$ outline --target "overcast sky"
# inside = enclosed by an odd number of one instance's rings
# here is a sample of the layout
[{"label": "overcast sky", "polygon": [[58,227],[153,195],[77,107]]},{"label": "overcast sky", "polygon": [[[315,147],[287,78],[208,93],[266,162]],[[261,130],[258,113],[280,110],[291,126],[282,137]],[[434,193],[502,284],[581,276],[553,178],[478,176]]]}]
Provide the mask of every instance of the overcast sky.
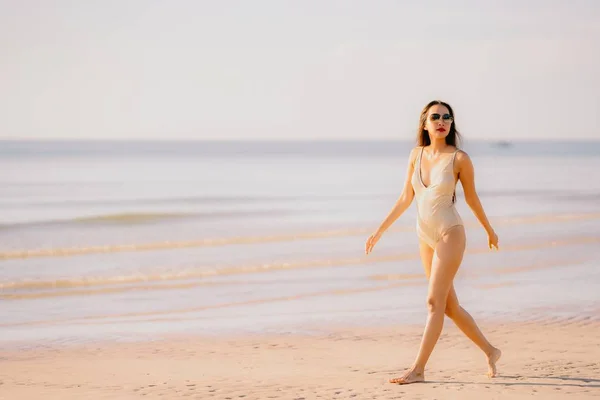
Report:
[{"label": "overcast sky", "polygon": [[443,99],[454,106],[459,129],[470,139],[600,139],[600,0],[428,1],[228,0],[0,0],[0,138],[244,139],[413,139],[421,108],[431,99]]}]

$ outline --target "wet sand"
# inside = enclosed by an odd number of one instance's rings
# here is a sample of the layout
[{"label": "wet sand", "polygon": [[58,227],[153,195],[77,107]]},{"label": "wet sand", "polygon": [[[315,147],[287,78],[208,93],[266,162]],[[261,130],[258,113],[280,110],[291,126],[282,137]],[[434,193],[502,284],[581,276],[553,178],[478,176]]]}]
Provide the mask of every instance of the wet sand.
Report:
[{"label": "wet sand", "polygon": [[90,344],[66,347],[58,346],[0,353],[0,399],[133,399],[137,398],[258,399],[472,399],[571,398],[584,399],[600,397],[600,323],[587,318],[571,318],[518,323],[484,320],[479,323],[493,343],[504,351],[498,366],[499,376],[490,380],[487,376],[484,355],[447,319],[443,333],[426,369],[426,383],[399,386],[387,382],[410,365],[416,353],[423,326],[384,326],[373,328],[314,327],[311,334],[225,336],[177,336],[150,342]]}]

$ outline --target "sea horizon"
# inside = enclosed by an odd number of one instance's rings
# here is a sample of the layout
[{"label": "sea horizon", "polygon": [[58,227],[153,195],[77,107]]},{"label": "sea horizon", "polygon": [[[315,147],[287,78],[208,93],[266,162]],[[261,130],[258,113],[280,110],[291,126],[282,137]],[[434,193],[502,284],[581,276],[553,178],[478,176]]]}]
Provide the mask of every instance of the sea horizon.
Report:
[{"label": "sea horizon", "polygon": [[[389,156],[405,158],[417,142],[413,139],[259,139],[252,140],[240,139],[112,139],[0,139],[0,157],[59,155],[154,155],[185,155],[226,156],[230,155],[241,156],[285,155],[330,156]],[[595,156],[600,154],[600,140],[579,139],[569,140],[499,140],[463,138],[459,147],[473,156],[557,156],[564,155]]]}]

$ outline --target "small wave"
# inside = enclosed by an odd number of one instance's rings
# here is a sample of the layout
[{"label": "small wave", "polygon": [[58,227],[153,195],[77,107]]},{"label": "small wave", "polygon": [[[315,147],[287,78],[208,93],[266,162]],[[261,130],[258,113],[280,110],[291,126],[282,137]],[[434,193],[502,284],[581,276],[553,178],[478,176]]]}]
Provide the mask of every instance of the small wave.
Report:
[{"label": "small wave", "polygon": [[[181,241],[170,241],[135,244],[97,245],[78,247],[42,249],[26,249],[0,252],[0,260],[33,258],[38,257],[60,257],[107,253],[168,250],[187,248],[211,247],[233,245],[261,244],[279,242],[285,242],[323,238],[343,237],[368,234],[372,231],[372,227],[368,228],[357,228],[283,235],[249,236]],[[500,218],[494,219],[494,224],[501,225],[511,225],[589,220],[600,218],[600,213],[583,213],[585,214],[536,215]],[[400,226],[387,230],[391,232],[414,231],[414,226]],[[480,226],[477,221],[465,222],[465,228],[476,228]],[[284,211],[266,211],[265,214],[269,215],[284,214]],[[261,215],[258,212],[250,212],[251,216]],[[245,211],[242,215],[249,215]],[[121,215],[116,218],[123,218]]]},{"label": "small wave", "polygon": [[[356,229],[350,229],[292,234],[287,235],[253,236],[222,238],[193,240],[189,241],[180,241],[174,242],[170,241],[140,244],[113,245],[44,249],[22,250],[4,252],[0,252],[0,260],[40,257],[58,257],[105,253],[168,250],[186,248],[211,247],[230,245],[255,244],[324,238],[341,237],[367,233],[370,230],[366,228],[358,228]],[[406,230],[404,231],[412,230],[412,227],[395,228],[395,231]]]},{"label": "small wave", "polygon": [[0,322],[0,327],[34,326],[37,325],[57,325],[63,323],[83,323],[87,324],[100,323],[109,319],[118,318],[129,318],[150,317],[191,313],[215,309],[220,309],[276,302],[286,301],[325,296],[336,296],[381,291],[406,286],[424,285],[424,282],[402,282],[400,283],[394,283],[376,287],[328,290],[316,292],[251,300],[216,304],[212,305],[192,307],[183,309],[139,312],[132,312],[117,314],[108,314],[69,318],[60,319],[28,321],[27,322],[5,323]]},{"label": "small wave", "polygon": [[[393,262],[411,260],[419,260],[419,252],[412,252],[388,255],[355,257],[344,258],[243,265],[219,268],[201,267],[190,268],[179,271],[111,276],[83,277],[48,280],[29,280],[6,282],[0,282],[0,290],[12,292],[0,296],[5,299],[14,298],[19,298],[51,297],[60,295],[55,292],[23,294],[14,292],[26,290],[30,291],[105,287],[109,289],[92,289],[100,293],[108,293],[117,291],[142,290],[138,287],[125,285],[145,284],[144,289],[164,290],[169,287],[159,285],[153,286],[147,285],[172,281],[186,281],[221,276],[243,275],[286,270],[359,266],[385,262]],[[600,243],[600,237],[578,237],[560,240],[540,241],[501,246],[504,251],[522,251],[553,247],[595,243]],[[486,274],[506,274],[530,271],[536,269],[552,268],[561,265],[570,265],[582,263],[587,260],[569,259],[516,267],[500,267],[481,273]],[[373,275],[370,279],[383,281],[390,280],[411,280],[420,278],[421,274],[398,274],[394,275]],[[476,254],[489,252],[489,248],[483,247],[467,249],[466,254]],[[182,288],[186,285],[199,285],[207,283],[183,282],[173,288]],[[109,287],[122,287],[116,290]],[[467,275],[476,275],[472,273]]]},{"label": "small wave", "polygon": [[511,281],[504,281],[493,283],[488,283],[473,285],[477,288],[482,289],[495,289],[518,285],[516,281],[509,280]]},{"label": "small wave", "polygon": [[73,224],[96,223],[108,223],[123,224],[144,223],[178,219],[197,219],[201,220],[212,219],[243,218],[247,217],[268,216],[280,216],[300,212],[289,210],[253,210],[251,211],[222,211],[200,212],[187,213],[167,212],[149,212],[145,213],[141,212],[123,213],[108,214],[85,216],[65,219],[42,221],[23,222],[4,224],[0,224],[0,229],[18,229],[36,227],[63,226]]},{"label": "small wave", "polygon": [[187,196],[185,197],[151,198],[121,199],[89,199],[81,200],[69,199],[57,200],[35,201],[0,201],[0,205],[4,208],[15,207],[29,207],[52,208],[77,207],[104,206],[158,205],[173,204],[224,204],[268,202],[279,202],[295,200],[293,197],[283,197],[221,196]]},{"label": "small wave", "polygon": [[[555,190],[527,189],[523,190],[517,189],[512,190],[482,190],[477,193],[482,197],[490,197],[492,198],[507,197],[521,198],[526,197],[539,197],[561,199],[593,200],[600,197],[600,193],[596,192],[579,192],[560,190]],[[463,195],[462,191],[458,191],[456,195]]]},{"label": "small wave", "polygon": [[179,280],[207,278],[217,276],[249,274],[283,270],[361,265],[366,263],[405,260],[418,258],[418,253],[408,253],[393,256],[361,257],[332,259],[277,263],[269,263],[218,268],[199,267],[178,271],[150,274],[137,274],[109,277],[86,277],[51,280],[36,280],[0,283],[0,290],[31,290],[84,287],[133,284],[141,282],[161,282]]},{"label": "small wave", "polygon": [[[386,198],[395,195],[392,193],[346,193],[338,195],[322,195],[318,194],[285,196],[280,195],[274,196],[240,196],[236,195],[228,196],[188,196],[156,198],[112,199],[67,199],[57,200],[13,201],[0,200],[0,207],[5,208],[15,207],[22,208],[23,206],[29,207],[52,208],[102,206],[161,205],[183,204],[198,205],[223,204],[274,203],[282,203],[296,201],[337,201],[361,199],[370,199],[384,197]],[[82,183],[73,182],[72,186],[81,186]]]},{"label": "small wave", "polygon": [[420,273],[421,274],[389,274],[373,275],[368,278],[374,280],[378,281],[399,280],[405,280],[420,279],[424,278],[424,275]]},{"label": "small wave", "polygon": [[182,218],[191,217],[195,214],[187,213],[123,213],[119,214],[111,214],[95,216],[74,218],[70,221],[77,222],[108,222],[131,223],[147,222],[165,219]]},{"label": "small wave", "polygon": [[[96,324],[113,323],[113,319],[120,319],[119,323],[130,322],[146,322],[173,319],[178,315],[182,315],[210,310],[239,307],[276,302],[283,302],[315,297],[338,296],[344,296],[353,294],[382,291],[402,287],[427,285],[426,279],[416,280],[402,280],[393,284],[389,282],[372,287],[336,289],[281,296],[267,297],[249,300],[237,301],[168,310],[160,310],[129,312],[86,316],[57,319],[38,320],[13,323],[0,323],[0,327],[34,326],[39,325],[57,325],[65,323],[74,324]],[[495,289],[505,286],[511,286],[514,281],[506,281],[493,284],[476,284],[476,287],[484,289]],[[557,242],[547,242],[536,245],[539,247],[554,246]],[[522,250],[524,246],[515,246],[515,250]],[[574,244],[563,240],[562,245]],[[527,244],[525,248],[531,248],[532,244]],[[568,260],[566,265],[573,265]],[[589,318],[583,318],[586,323]],[[595,239],[600,242],[600,237]],[[554,262],[554,266],[560,265]]]}]

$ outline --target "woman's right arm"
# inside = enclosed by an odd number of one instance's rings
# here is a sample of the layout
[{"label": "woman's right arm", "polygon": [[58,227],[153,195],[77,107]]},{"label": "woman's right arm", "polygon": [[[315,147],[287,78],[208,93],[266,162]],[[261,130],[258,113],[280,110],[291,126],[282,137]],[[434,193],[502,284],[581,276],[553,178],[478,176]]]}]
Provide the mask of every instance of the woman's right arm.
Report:
[{"label": "woman's right arm", "polygon": [[374,246],[381,236],[409,207],[414,197],[414,192],[411,181],[414,170],[414,167],[418,148],[414,148],[411,152],[409,158],[404,185],[402,192],[398,199],[387,216],[380,225],[376,232],[369,237],[366,244],[366,254],[369,254]]}]

